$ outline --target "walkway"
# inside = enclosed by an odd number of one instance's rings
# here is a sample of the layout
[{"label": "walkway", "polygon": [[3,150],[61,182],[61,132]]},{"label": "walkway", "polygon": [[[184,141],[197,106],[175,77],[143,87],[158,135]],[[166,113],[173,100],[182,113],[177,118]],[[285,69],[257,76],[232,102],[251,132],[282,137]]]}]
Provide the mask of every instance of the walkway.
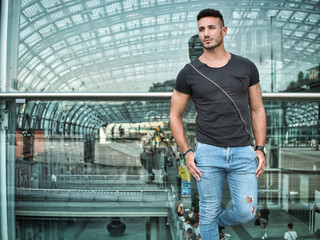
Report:
[{"label": "walkway", "polygon": [[[290,221],[294,226],[293,228],[298,234],[299,239],[309,240],[313,240],[318,239],[308,231],[308,225],[307,225],[291,215],[282,210],[271,210],[269,217],[268,234],[269,240],[279,240],[284,238],[284,234],[287,230],[287,225]],[[227,227],[224,232],[231,234],[230,240],[254,240],[261,239],[261,234],[259,226],[255,226],[253,221],[247,224],[233,227]]]}]

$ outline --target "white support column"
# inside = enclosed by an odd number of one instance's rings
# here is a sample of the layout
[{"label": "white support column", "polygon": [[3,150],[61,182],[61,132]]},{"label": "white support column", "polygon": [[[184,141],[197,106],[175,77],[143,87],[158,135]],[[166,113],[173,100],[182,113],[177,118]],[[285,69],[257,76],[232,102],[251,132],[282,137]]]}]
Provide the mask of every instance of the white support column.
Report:
[{"label": "white support column", "polygon": [[[1,191],[0,198],[0,212],[1,214],[0,218],[1,240],[8,240],[8,223],[7,200],[7,186],[6,161],[6,143],[5,114],[3,111],[6,107],[5,101],[0,101],[0,163],[0,187]],[[1,21],[0,44],[1,48],[0,49],[0,92],[6,92],[7,67],[7,44],[8,22],[8,15],[9,5],[8,0],[2,0],[1,3]]]},{"label": "white support column", "polygon": [[[6,108],[4,101],[1,101],[0,104],[0,162],[0,187],[1,191],[0,198],[0,211],[1,215],[0,218],[1,240],[8,240],[8,223],[7,200],[7,180],[6,167],[6,141],[5,118],[5,114],[2,110]],[[1,48],[0,49],[0,92],[6,92],[7,67],[7,48],[8,19],[8,15],[9,5],[8,0],[1,0],[1,21],[0,44]]]},{"label": "white support column", "polygon": [[[14,177],[15,161],[13,161],[14,157],[15,141],[15,114],[12,114],[11,109],[15,107],[11,102],[0,101],[0,109],[1,113],[0,122],[1,127],[0,128],[0,178],[1,195],[0,216],[0,229],[1,227],[0,239],[4,240],[15,239],[15,229],[14,202]],[[19,41],[20,19],[20,12],[21,0],[1,0],[0,41],[0,93],[12,91],[15,88],[17,75]]]},{"label": "white support column", "polygon": [[1,3],[1,22],[0,43],[0,47],[1,45],[0,52],[0,92],[5,92],[6,90],[7,70],[7,59],[8,39],[8,20],[9,8],[9,4],[8,0],[2,0]]}]

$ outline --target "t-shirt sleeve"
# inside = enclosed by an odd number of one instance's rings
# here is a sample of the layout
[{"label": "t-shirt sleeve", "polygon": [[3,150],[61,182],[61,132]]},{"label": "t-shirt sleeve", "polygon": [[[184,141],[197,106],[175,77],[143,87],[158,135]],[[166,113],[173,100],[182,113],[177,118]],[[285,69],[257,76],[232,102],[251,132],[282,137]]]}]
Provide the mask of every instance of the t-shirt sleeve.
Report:
[{"label": "t-shirt sleeve", "polygon": [[176,91],[190,95],[191,94],[191,90],[190,86],[187,82],[187,80],[185,72],[185,68],[181,70],[178,75],[176,81],[175,89]]},{"label": "t-shirt sleeve", "polygon": [[258,70],[256,66],[253,62],[250,61],[250,66],[251,76],[251,80],[249,86],[249,87],[254,85],[258,83],[259,83],[260,79],[259,81],[259,74]]}]

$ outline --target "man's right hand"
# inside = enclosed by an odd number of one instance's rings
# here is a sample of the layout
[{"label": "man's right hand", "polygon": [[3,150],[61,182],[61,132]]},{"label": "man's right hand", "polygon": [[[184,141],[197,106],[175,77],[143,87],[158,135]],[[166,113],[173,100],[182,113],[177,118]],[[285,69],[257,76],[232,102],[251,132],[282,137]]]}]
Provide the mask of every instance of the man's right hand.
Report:
[{"label": "man's right hand", "polygon": [[192,175],[197,181],[200,181],[200,176],[202,176],[202,174],[195,164],[195,160],[194,159],[195,154],[194,152],[190,152],[185,156],[186,164],[186,165],[189,171]]}]

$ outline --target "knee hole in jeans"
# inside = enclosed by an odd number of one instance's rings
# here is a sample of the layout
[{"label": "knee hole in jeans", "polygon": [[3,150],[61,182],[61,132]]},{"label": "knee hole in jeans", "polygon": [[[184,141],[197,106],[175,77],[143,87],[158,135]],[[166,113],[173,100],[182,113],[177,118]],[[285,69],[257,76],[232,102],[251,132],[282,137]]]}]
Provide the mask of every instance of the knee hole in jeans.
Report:
[{"label": "knee hole in jeans", "polygon": [[[246,197],[247,203],[252,203],[252,201],[253,201],[251,197],[247,196]],[[255,208],[253,205],[251,212],[252,215],[255,214]]]}]

